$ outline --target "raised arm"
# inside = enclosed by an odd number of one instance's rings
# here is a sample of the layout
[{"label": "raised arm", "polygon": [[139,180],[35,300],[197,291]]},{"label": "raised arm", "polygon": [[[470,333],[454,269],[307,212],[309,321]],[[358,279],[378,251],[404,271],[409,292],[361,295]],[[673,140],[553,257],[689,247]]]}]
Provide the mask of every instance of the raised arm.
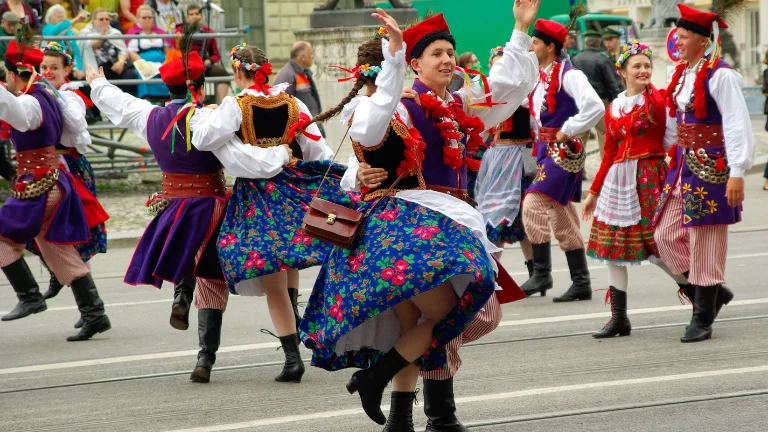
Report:
[{"label": "raised arm", "polygon": [[109,120],[118,127],[126,128],[144,140],[148,139],[146,127],[151,110],[157,108],[148,101],[129,95],[110,83],[101,74],[93,78],[94,70],[90,66],[87,74],[91,87],[91,100],[102,113],[106,114]]}]

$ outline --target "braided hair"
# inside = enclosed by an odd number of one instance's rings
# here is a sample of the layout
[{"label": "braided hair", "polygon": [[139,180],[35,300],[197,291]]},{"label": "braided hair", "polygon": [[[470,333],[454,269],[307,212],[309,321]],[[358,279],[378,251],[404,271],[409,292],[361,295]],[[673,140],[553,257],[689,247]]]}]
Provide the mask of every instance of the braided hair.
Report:
[{"label": "braided hair", "polygon": [[[235,52],[235,57],[244,63],[247,63],[261,65],[269,62],[269,61],[264,52],[256,46],[251,45],[247,45],[242,47]],[[256,70],[251,70],[241,69],[247,78],[254,78]]]},{"label": "braided hair", "polygon": [[[368,83],[374,84],[376,79],[377,75],[366,76],[361,74],[355,81],[353,87],[350,92],[337,106],[314,117],[312,122],[324,122],[337,115],[344,107],[348,103],[357,96],[361,89]],[[362,44],[358,49],[357,64],[360,65],[381,66],[384,59],[381,39],[374,38]]]}]

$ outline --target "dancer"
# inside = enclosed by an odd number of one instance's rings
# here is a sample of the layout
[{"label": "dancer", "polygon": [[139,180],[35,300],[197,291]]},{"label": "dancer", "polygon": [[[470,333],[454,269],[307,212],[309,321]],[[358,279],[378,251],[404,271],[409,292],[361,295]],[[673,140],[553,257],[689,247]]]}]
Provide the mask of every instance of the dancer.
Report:
[{"label": "dancer", "polygon": [[5,65],[8,72],[7,88],[0,88],[0,117],[4,134],[10,135],[16,151],[18,177],[13,187],[13,194],[0,209],[0,266],[17,294],[20,303],[1,320],[6,321],[17,319],[46,310],[46,303],[22,255],[25,245],[34,240],[43,257],[62,284],[71,286],[83,323],[78,335],[68,337],[67,341],[83,341],[110,329],[111,325],[87,264],[83,262],[74,246],[89,241],[91,229],[105,222],[108,217],[96,199],[66,171],[60,170],[55,147],[58,143],[73,145],[73,141],[61,139],[64,126],[83,131],[86,127],[85,120],[77,110],[69,109],[66,103],[61,104],[40,84],[36,83],[37,71],[45,56],[41,50],[31,45],[31,36],[26,36],[28,30],[22,30],[18,39],[10,42],[5,57]]},{"label": "dancer", "polygon": [[[193,382],[207,383],[219,348],[223,313],[226,309],[229,292],[225,283],[212,242],[206,246],[219,228],[226,203],[225,197],[226,187],[222,166],[214,155],[191,147],[186,134],[187,128],[184,119],[178,119],[177,113],[185,106],[189,92],[195,91],[197,101],[204,98],[205,66],[196,51],[191,53],[160,68],[160,74],[172,97],[172,102],[164,107],[153,106],[150,102],[131,96],[108,82],[104,76],[91,68],[87,72],[87,79],[91,85],[93,102],[116,126],[126,128],[147,141],[163,173],[163,191],[152,196],[147,203],[149,212],[155,216],[147,227],[139,242],[126,272],[125,283],[132,285],[150,285],[160,288],[164,280],[176,284],[171,319],[172,327],[184,330],[188,328],[189,309],[195,288],[194,276],[197,276],[197,290],[194,301],[198,311],[198,329],[200,350],[196,365],[190,377]],[[171,136],[163,136],[172,126],[175,130]]]},{"label": "dancer", "polygon": [[[398,100],[404,79],[405,57],[420,76],[413,89],[420,93],[419,100],[436,117],[460,118],[461,131],[478,138],[484,127],[476,117],[466,118],[463,90],[455,95],[445,92],[454,70],[453,41],[442,15],[434,16],[405,31],[405,42],[400,42],[398,25],[382,11],[373,15],[383,21],[391,36],[391,42],[374,40],[360,46],[356,70],[381,72],[377,78],[371,74],[357,74],[355,87],[341,105],[317,118],[323,120],[343,109],[343,121],[351,121],[350,133],[359,163],[384,171],[375,183],[365,183],[363,212],[370,211],[361,233],[349,249],[335,249],[322,269],[301,325],[304,343],[313,349],[313,365],[332,370],[349,367],[369,367],[355,374],[347,386],[350,391],[358,391],[367,415],[390,430],[413,430],[412,411],[418,367],[410,364],[417,359],[429,377],[425,382],[425,407],[429,430],[466,430],[456,418],[451,376],[461,364],[456,353],[459,345],[488,333],[489,328],[467,333],[483,305],[495,315],[487,321],[492,331],[501,315],[492,290],[494,265],[490,254],[498,249],[487,241],[482,215],[454,197],[466,198],[466,165],[460,160],[453,166],[452,147],[458,138],[442,136],[433,119],[411,99]],[[497,63],[489,88],[506,103],[481,112],[493,123],[508,117],[529,91],[535,78],[536,62],[526,51],[529,42],[526,31],[538,8],[538,2],[518,1],[515,7],[516,28],[503,60]],[[392,403],[388,421],[379,408],[383,389],[394,376]],[[424,152],[423,171],[414,165],[422,147]],[[347,173],[345,184],[354,185],[355,174]],[[365,86],[369,97],[353,98]],[[413,256],[400,251],[421,251]],[[454,101],[446,108],[444,98]],[[427,319],[417,325],[420,316]]]},{"label": "dancer", "polygon": [[[42,47],[44,55],[40,68],[42,74],[54,88],[60,92],[57,99],[61,103],[66,103],[70,109],[77,110],[84,119],[86,110],[86,102],[91,103],[74,85],[68,84],[73,65],[73,58],[62,45],[55,42],[50,42]],[[91,137],[86,128],[72,127],[67,127],[73,123],[65,121],[61,141],[71,140],[66,146],[60,143],[56,145],[57,154],[63,159],[70,173],[87,187],[88,191],[96,198],[97,194],[93,170],[85,155],[91,142]],[[87,263],[95,254],[107,252],[107,245],[106,226],[102,224],[91,229],[91,239],[86,243],[75,246],[82,260]],[[50,273],[49,289],[42,295],[46,299],[54,298],[59,293],[63,286],[56,278],[54,273],[48,269]],[[39,252],[32,242],[27,245],[27,249],[39,256]],[[75,324],[75,328],[82,328],[82,319]]]},{"label": "dancer", "polygon": [[654,236],[662,259],[674,273],[685,275],[692,286],[685,293],[694,305],[692,319],[680,342],[697,342],[711,338],[713,323],[720,308],[733,298],[733,293],[723,286],[725,273],[728,238],[728,226],[741,220],[741,207],[744,197],[744,174],[754,163],[754,143],[748,111],[742,91],[743,77],[720,58],[719,31],[728,27],[724,19],[732,10],[733,2],[720,2],[714,13],[700,11],[680,4],[681,17],[678,23],[678,46],[683,62],[677,66],[668,89],[669,117],[675,117],[676,122],[670,122],[670,130],[676,126],[678,142],[669,152],[673,158],[654,221],[657,228]]},{"label": "dancer", "polygon": [[[305,371],[299,351],[298,326],[301,318],[298,312],[298,270],[321,264],[331,249],[330,244],[308,236],[302,230],[302,218],[314,196],[351,207],[351,197],[339,189],[339,180],[343,173],[343,166],[328,162],[332,155],[316,125],[312,125],[308,109],[302,102],[284,92],[286,85],[268,86],[272,66],[262,51],[254,46],[243,44],[233,48],[230,54],[236,87],[244,89],[237,97],[227,96],[217,109],[201,109],[196,111],[190,123],[193,132],[192,144],[200,150],[212,152],[229,172],[237,177],[218,239],[219,259],[230,289],[242,295],[266,296],[270,315],[285,355],[285,366],[275,381],[300,383]],[[325,173],[331,170],[320,191]]]},{"label": "dancer", "polygon": [[567,32],[566,27],[552,21],[540,19],[536,21],[531,48],[538,58],[541,67],[540,78],[528,101],[532,127],[537,133],[537,141],[534,148],[538,170],[534,181],[527,191],[523,211],[523,220],[526,233],[532,244],[533,252],[533,276],[521,287],[528,296],[539,291],[543,296],[553,285],[551,265],[550,226],[566,256],[572,282],[568,290],[561,296],[553,298],[556,303],[591,299],[592,292],[583,241],[579,228],[579,219],[573,202],[581,202],[581,192],[582,174],[586,153],[578,136],[592,128],[604,114],[604,105],[584,74],[562,60],[561,56]]},{"label": "dancer", "polygon": [[606,136],[604,157],[590,189],[590,193],[582,206],[582,218],[587,221],[594,215],[587,253],[592,258],[607,265],[609,286],[606,299],[611,304],[612,318],[601,331],[593,334],[594,338],[631,335],[631,325],[627,315],[628,266],[639,265],[646,259],[659,266],[670,275],[681,288],[687,289],[688,282],[683,276],[675,276],[659,258],[659,251],[653,236],[652,220],[663,188],[662,182],[666,179],[668,168],[664,159],[667,149],[673,145],[676,137],[674,133],[665,134],[667,120],[665,95],[650,83],[653,69],[651,48],[644,44],[634,41],[623,48],[615,66],[627,88],[609,105],[605,118]]}]

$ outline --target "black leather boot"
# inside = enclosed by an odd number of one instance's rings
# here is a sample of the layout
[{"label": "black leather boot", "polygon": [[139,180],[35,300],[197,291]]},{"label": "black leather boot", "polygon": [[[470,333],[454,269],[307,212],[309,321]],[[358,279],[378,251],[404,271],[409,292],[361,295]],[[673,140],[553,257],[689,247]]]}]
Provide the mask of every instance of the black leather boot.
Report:
[{"label": "black leather boot", "polygon": [[529,277],[529,278],[532,277],[534,269],[534,267],[533,260],[528,260],[524,262],[528,271]]},{"label": "black leather boot", "polygon": [[393,391],[391,394],[391,401],[389,415],[385,426],[382,432],[415,432],[413,421],[413,406],[416,396],[416,392],[401,392]]},{"label": "black leather boot", "polygon": [[351,395],[358,391],[363,408],[367,415],[377,424],[384,425],[387,420],[380,408],[383,392],[388,383],[399,371],[408,366],[409,362],[402,357],[393,347],[381,360],[371,367],[354,373],[349,381],[346,385],[347,390]]},{"label": "black leather boot", "polygon": [[717,297],[720,285],[706,287],[696,286],[696,292],[694,301],[693,314],[692,320],[681,339],[682,343],[697,342],[710,339],[712,335],[712,325],[715,320]]},{"label": "black leather boot", "polygon": [[305,367],[300,355],[299,346],[298,334],[293,334],[291,335],[284,336],[277,338],[279,339],[285,355],[285,363],[282,371],[279,375],[275,377],[275,381],[280,382],[287,382],[300,383],[303,375],[305,372]]},{"label": "black leather boot", "polygon": [[569,268],[572,283],[568,290],[561,296],[553,298],[553,302],[569,302],[579,300],[591,300],[592,296],[592,291],[590,277],[584,248],[565,252]]},{"label": "black leather boot", "polygon": [[210,380],[210,373],[213,365],[216,359],[216,353],[219,348],[221,334],[223,311],[216,309],[198,309],[198,325],[199,343],[200,349],[196,366],[190,377],[190,381],[201,383],[208,383]]},{"label": "black leather boot", "polygon": [[45,300],[39,291],[39,287],[23,257],[13,263],[1,269],[16,293],[17,297],[19,301],[12,311],[0,319],[3,321],[9,321],[18,319],[47,310],[47,306]]},{"label": "black leather boot", "polygon": [[77,329],[82,328],[83,324],[83,319],[81,318],[74,324],[74,328]]},{"label": "black leather boot", "polygon": [[532,245],[533,253],[533,269],[532,276],[525,282],[521,288],[527,296],[529,296],[538,292],[544,297],[547,291],[553,287],[553,280],[551,274],[552,265],[551,262],[551,246],[549,241],[545,243]]},{"label": "black leather boot", "polygon": [[631,324],[627,315],[627,293],[610,286],[605,302],[610,302],[612,311],[612,318],[604,327],[600,332],[593,333],[593,338],[607,338],[617,336],[629,336],[631,332]]},{"label": "black leather boot", "polygon": [[180,283],[174,287],[174,301],[172,306],[172,310],[170,318],[170,325],[174,328],[180,330],[187,330],[189,327],[189,319],[190,307],[194,294],[196,279],[194,275],[190,274],[184,277]]},{"label": "black leather boot", "polygon": [[54,273],[50,269],[45,261],[41,257],[41,263],[46,269],[50,275],[49,286],[47,291],[43,295],[44,298],[47,299],[53,298],[57,296],[63,287],[63,285],[59,282]]},{"label": "black leather boot", "polygon": [[424,379],[424,412],[428,419],[426,428],[426,432],[469,432],[470,430],[461,424],[455,415],[456,411],[453,386],[453,377],[446,380],[434,380]]},{"label": "black leather boot", "polygon": [[299,312],[298,307],[298,300],[299,292],[298,288],[288,288],[288,291],[294,313],[296,322],[297,336],[299,333],[299,328],[302,318]]},{"label": "black leather boot", "polygon": [[[726,286],[721,284],[717,296],[715,314],[715,318],[716,318],[723,306],[729,304],[734,297],[733,292]],[[695,305],[694,301],[695,297],[695,286],[688,284],[678,284],[679,288],[678,295],[683,303],[684,303],[683,299],[687,299],[690,303]]]},{"label": "black leather boot", "polygon": [[73,281],[71,287],[84,324],[77,335],[68,337],[66,341],[84,341],[89,339],[98,333],[102,333],[112,328],[111,324],[105,312],[104,304],[99,295],[96,286],[90,274]]}]

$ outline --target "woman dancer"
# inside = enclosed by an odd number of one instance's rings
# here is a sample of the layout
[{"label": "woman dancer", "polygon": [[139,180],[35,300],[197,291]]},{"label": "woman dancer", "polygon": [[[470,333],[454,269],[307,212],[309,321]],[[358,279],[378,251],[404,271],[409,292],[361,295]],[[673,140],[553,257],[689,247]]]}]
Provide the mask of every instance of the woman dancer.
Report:
[{"label": "woman dancer", "polygon": [[301,319],[298,313],[298,270],[321,264],[331,249],[331,245],[308,236],[301,229],[303,217],[313,196],[352,207],[351,197],[339,189],[339,180],[343,174],[343,166],[333,164],[322,190],[317,191],[329,166],[332,151],[327,147],[316,125],[310,125],[310,112],[302,102],[284,92],[284,84],[272,87],[267,84],[272,67],[262,51],[254,46],[244,44],[234,47],[230,53],[236,87],[244,89],[237,97],[226,97],[217,109],[198,109],[190,122],[193,145],[200,150],[213,152],[227,171],[237,177],[218,239],[218,255],[230,290],[242,295],[266,296],[270,314],[285,355],[284,371],[274,379],[281,382],[300,382],[305,370],[299,352],[298,325]]},{"label": "woman dancer", "polygon": [[660,259],[652,225],[653,216],[661,195],[668,168],[664,158],[667,150],[676,142],[674,130],[666,133],[665,95],[650,83],[653,69],[651,49],[645,44],[634,41],[623,48],[616,64],[617,71],[625,83],[627,90],[619,95],[607,109],[605,121],[606,127],[605,155],[582,208],[582,218],[587,221],[594,215],[587,253],[589,257],[608,265],[609,290],[605,299],[612,304],[612,318],[601,331],[593,334],[595,338],[631,335],[631,325],[627,315],[628,266],[639,265],[647,259],[662,268],[684,289],[688,283],[685,277],[673,275]]}]

